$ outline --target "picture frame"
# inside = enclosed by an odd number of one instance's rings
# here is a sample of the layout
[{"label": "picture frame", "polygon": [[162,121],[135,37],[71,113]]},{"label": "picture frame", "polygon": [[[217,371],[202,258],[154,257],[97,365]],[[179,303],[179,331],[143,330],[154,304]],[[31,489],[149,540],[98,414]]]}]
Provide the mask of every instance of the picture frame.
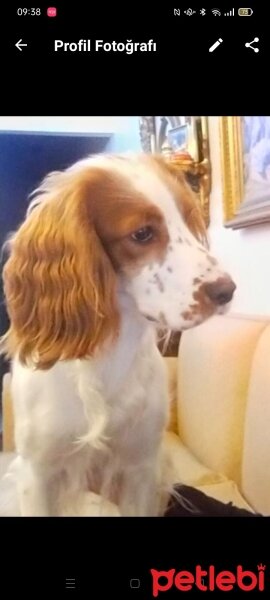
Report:
[{"label": "picture frame", "polygon": [[189,125],[186,124],[179,126],[172,129],[168,130],[168,140],[170,145],[174,152],[181,151],[185,151],[188,146],[188,126]]},{"label": "picture frame", "polygon": [[165,159],[172,162],[185,173],[186,178],[196,195],[202,211],[206,227],[208,227],[210,218],[209,213],[209,200],[211,185],[211,172],[209,156],[209,148],[208,121],[206,117],[176,116],[178,117],[153,116],[149,117],[139,117],[139,127],[142,150],[148,153],[159,153],[163,155]]},{"label": "picture frame", "polygon": [[224,227],[235,229],[245,228],[270,222],[270,117],[234,117],[220,117],[220,134],[223,192]]}]

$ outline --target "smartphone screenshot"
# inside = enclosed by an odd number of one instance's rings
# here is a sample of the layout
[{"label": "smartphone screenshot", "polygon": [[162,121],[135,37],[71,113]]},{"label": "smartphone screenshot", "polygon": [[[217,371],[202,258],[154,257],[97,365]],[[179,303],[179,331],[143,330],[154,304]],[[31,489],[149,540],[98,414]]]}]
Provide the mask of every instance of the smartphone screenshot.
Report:
[{"label": "smartphone screenshot", "polygon": [[269,594],[270,440],[270,124],[267,75],[269,62],[268,7],[255,3],[232,5],[110,5],[58,1],[7,5],[1,9],[0,198],[0,514],[2,589],[13,595],[95,598],[167,598],[194,595]]}]

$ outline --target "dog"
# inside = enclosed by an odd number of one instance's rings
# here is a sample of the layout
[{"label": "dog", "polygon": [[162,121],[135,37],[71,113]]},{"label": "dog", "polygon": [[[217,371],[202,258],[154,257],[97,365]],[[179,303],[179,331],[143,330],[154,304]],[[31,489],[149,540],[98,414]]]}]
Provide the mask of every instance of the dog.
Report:
[{"label": "dog", "polygon": [[66,507],[80,504],[79,514],[92,514],[87,502],[87,494],[100,499],[100,514],[110,514],[112,505],[120,516],[156,516],[161,514],[162,467],[161,444],[169,415],[169,402],[164,361],[157,347],[157,330],[162,329],[181,331],[198,325],[211,316],[225,311],[233,296],[235,284],[209,253],[204,223],[195,196],[181,172],[159,156],[143,154],[101,155],[85,158],[65,170],[49,174],[35,192],[24,221],[8,241],[9,255],[3,270],[4,289],[10,326],[2,341],[6,354],[12,361],[12,395],[14,404],[16,457],[11,472],[15,473],[20,516],[60,516],[68,513]]}]

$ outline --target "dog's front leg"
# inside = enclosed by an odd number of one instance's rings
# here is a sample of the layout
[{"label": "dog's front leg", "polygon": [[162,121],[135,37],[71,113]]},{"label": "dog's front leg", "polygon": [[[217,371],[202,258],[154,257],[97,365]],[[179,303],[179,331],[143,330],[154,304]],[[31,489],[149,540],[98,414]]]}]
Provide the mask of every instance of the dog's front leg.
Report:
[{"label": "dog's front leg", "polygon": [[20,510],[21,516],[51,516],[50,511],[50,499],[48,482],[49,478],[47,473],[37,465],[26,459],[21,459],[21,466],[18,479],[18,490]]},{"label": "dog's front leg", "polygon": [[167,373],[165,369],[163,359],[155,348],[156,369],[151,371],[151,376],[145,388],[145,395],[147,399],[147,409],[135,435],[129,437],[129,451],[131,456],[139,458],[136,466],[129,465],[124,474],[122,490],[119,503],[121,515],[126,516],[158,516],[163,514],[163,505],[166,501],[166,494],[164,488],[162,449],[163,434],[167,425],[169,413],[169,399],[167,387]]},{"label": "dog's front leg", "polygon": [[131,468],[129,471],[124,474],[121,489],[121,495],[119,505],[121,516],[158,516],[159,512],[159,487],[156,474],[155,461],[153,460],[152,464],[145,466],[140,466],[135,470]]}]

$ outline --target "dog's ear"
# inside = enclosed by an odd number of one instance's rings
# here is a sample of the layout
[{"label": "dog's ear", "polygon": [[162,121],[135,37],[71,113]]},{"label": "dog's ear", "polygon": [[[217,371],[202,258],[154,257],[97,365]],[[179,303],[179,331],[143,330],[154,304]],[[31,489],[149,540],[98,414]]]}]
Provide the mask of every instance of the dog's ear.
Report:
[{"label": "dog's ear", "polygon": [[[81,358],[93,355],[108,338],[114,338],[118,330],[119,320],[116,299],[116,276],[112,265],[95,230],[94,222],[91,215],[91,207],[93,203],[90,170],[84,182],[76,175],[64,173],[54,174],[46,179],[40,188],[26,219],[10,241],[11,252],[3,271],[4,289],[10,322],[10,328],[5,337],[5,346],[9,357],[18,354],[22,362],[31,361],[40,368],[50,368],[57,360]],[[93,193],[97,195],[98,185],[93,181]]]}]

